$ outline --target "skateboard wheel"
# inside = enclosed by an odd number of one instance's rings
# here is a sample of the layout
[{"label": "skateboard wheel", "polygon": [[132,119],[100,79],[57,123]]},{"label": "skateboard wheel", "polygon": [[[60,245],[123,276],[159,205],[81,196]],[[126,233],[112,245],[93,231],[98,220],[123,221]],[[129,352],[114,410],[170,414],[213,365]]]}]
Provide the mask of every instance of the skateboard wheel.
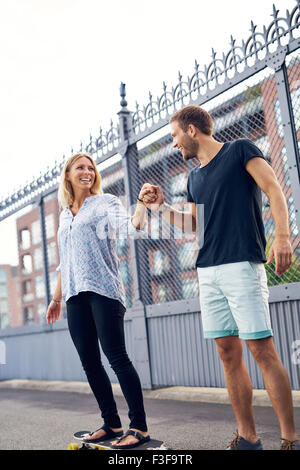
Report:
[{"label": "skateboard wheel", "polygon": [[68,450],[79,450],[79,445],[76,443],[70,443],[68,446]]}]

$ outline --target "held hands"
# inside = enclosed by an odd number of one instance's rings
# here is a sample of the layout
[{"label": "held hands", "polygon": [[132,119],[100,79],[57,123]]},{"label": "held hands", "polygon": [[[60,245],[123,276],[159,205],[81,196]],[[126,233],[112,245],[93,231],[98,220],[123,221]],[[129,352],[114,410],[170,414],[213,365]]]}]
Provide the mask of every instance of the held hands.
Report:
[{"label": "held hands", "polygon": [[148,183],[145,183],[142,188],[139,194],[138,199],[142,200],[145,207],[149,209],[154,211],[158,210],[160,206],[164,203],[164,197],[163,193],[159,187]]},{"label": "held hands", "polygon": [[48,324],[51,324],[55,322],[59,319],[61,312],[61,303],[55,302],[53,299],[49,305],[46,317],[46,320]]},{"label": "held hands", "polygon": [[282,239],[278,238],[277,240],[276,238],[270,249],[269,256],[266,265],[270,265],[275,256],[275,271],[276,275],[280,276],[286,272],[290,266],[292,262],[292,249],[290,241],[286,238]]}]

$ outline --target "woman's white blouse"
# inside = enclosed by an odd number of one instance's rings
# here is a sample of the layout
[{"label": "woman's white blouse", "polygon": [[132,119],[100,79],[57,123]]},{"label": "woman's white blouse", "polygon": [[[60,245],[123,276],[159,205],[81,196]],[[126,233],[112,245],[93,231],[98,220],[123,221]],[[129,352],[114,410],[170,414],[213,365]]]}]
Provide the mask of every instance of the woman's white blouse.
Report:
[{"label": "woman's white blouse", "polygon": [[119,300],[125,307],[125,292],[119,269],[119,261],[117,253],[117,244],[118,238],[126,238],[130,237],[139,238],[145,236],[145,232],[135,228],[131,221],[131,217],[126,211],[119,198],[111,194],[102,194],[86,198],[78,213],[74,216],[69,208],[65,208],[60,215],[58,234],[58,244],[60,259],[60,263],[56,271],[61,271],[62,295],[65,302],[71,297],[82,291],[92,291],[104,296]]}]

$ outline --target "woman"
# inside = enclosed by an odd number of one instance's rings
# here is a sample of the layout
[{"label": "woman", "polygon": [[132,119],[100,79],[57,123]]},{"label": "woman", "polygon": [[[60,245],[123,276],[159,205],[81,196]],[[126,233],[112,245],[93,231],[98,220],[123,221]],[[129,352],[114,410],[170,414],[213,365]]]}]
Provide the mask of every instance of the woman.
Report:
[{"label": "woman", "polygon": [[[54,323],[60,316],[62,299],[66,302],[68,326],[91,388],[99,406],[104,423],[102,427],[89,435],[84,441],[95,443],[105,439],[118,439],[114,441],[115,448],[128,448],[135,447],[149,440],[140,379],[126,352],[124,333],[125,298],[116,251],[116,237],[131,234],[136,236],[144,225],[146,216],[146,209],[143,202],[153,201],[155,197],[149,185],[144,185],[139,194],[135,213],[131,219],[117,197],[111,194],[103,194],[101,188],[101,177],[91,156],[84,153],[77,153],[66,162],[62,172],[58,195],[59,202],[63,209],[60,215],[58,242],[60,261],[57,284],[54,295],[47,312],[47,323]],[[101,361],[98,338],[102,349],[117,376],[129,408],[130,428],[124,436],[110,381]]]}]

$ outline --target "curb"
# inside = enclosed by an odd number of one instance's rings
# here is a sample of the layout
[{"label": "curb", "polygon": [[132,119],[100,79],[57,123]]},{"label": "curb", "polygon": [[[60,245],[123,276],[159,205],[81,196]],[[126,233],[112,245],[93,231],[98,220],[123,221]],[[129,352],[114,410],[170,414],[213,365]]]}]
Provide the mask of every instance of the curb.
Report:
[{"label": "curb", "polygon": [[[143,394],[144,398],[165,400],[173,400],[194,402],[213,403],[230,404],[228,394],[226,388],[194,387],[176,386],[151,390],[143,390]],[[92,394],[91,390],[87,382],[72,381],[54,381],[32,380],[25,380],[15,379],[13,380],[4,380],[0,381],[0,389],[38,390],[43,391],[67,392],[72,393]],[[253,405],[258,406],[271,406],[271,404],[266,390],[261,390],[255,389],[253,392]],[[294,407],[300,407],[300,391],[294,389],[292,392]],[[112,383],[113,392],[117,396],[123,396],[119,384]]]}]

